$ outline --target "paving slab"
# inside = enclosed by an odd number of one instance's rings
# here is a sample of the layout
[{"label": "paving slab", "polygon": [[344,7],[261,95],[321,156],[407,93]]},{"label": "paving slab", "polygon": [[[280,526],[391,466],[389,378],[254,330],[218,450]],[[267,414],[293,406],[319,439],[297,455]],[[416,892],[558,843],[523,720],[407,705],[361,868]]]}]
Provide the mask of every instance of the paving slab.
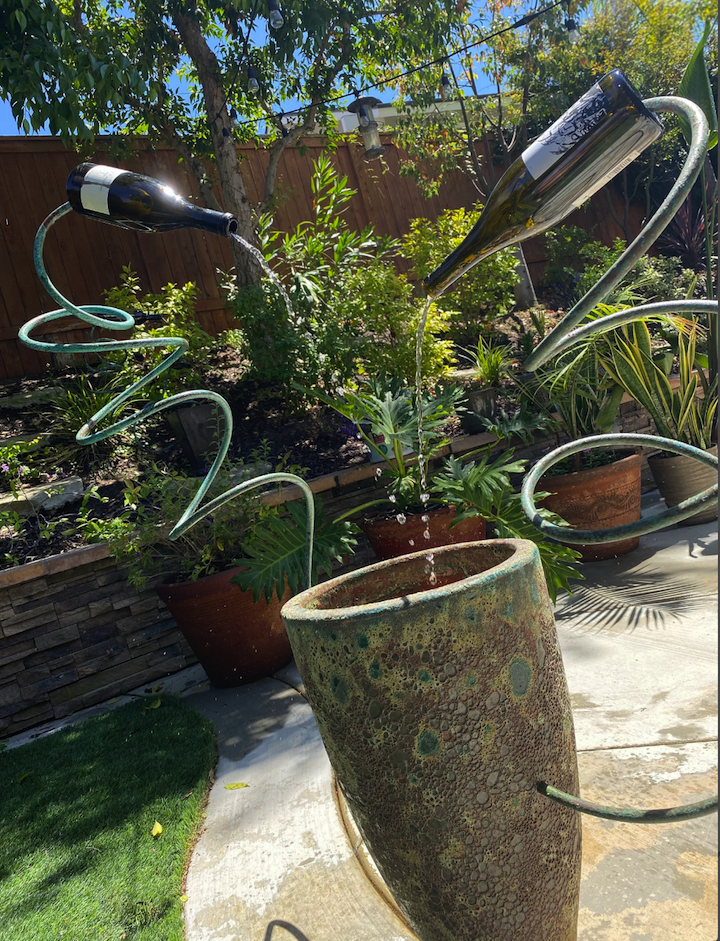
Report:
[{"label": "paving slab", "polygon": [[[271,680],[234,690],[206,689],[189,697],[214,720],[219,731],[221,757],[208,808],[207,823],[189,866],[185,912],[187,941],[408,941],[416,937],[394,907],[333,788],[331,769],[294,664]],[[591,800],[637,807],[668,806],[707,798],[717,789],[717,534],[715,524],[675,528],[642,538],[640,549],[625,558],[582,566],[587,580],[573,597],[562,599],[555,613],[575,715],[582,794]],[[717,818],[712,816],[682,823],[644,826],[583,817],[583,869],[578,941],[714,941],[717,937]],[[225,784],[240,782],[251,786],[227,791]]]}]

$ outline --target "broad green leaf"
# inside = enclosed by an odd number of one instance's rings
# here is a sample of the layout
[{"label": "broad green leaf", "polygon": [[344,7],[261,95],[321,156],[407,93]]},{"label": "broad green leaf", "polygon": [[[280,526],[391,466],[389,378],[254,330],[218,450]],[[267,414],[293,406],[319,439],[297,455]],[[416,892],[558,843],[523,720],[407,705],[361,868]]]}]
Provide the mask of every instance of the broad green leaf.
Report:
[{"label": "broad green leaf", "polygon": [[[705,24],[704,32],[691,58],[678,88],[677,95],[688,99],[701,107],[708,121],[710,132],[710,138],[708,142],[708,151],[718,144],[718,127],[717,116],[712,89],[704,56],[704,49],[712,32],[713,22],[709,20]],[[681,130],[689,143],[691,138],[689,123],[680,117]]]}]

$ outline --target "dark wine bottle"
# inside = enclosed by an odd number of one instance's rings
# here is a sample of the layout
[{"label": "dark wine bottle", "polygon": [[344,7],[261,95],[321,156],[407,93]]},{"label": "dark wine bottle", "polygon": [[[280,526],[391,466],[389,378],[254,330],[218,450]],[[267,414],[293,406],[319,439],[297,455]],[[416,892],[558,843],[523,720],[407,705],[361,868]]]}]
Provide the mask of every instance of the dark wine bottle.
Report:
[{"label": "dark wine bottle", "polygon": [[71,172],[66,185],[68,199],[73,209],[84,215],[129,229],[143,231],[162,232],[185,227],[197,228],[229,238],[237,229],[237,220],[233,215],[199,207],[181,197],[170,187],[153,178],[122,169],[84,162]]},{"label": "dark wine bottle", "polygon": [[658,118],[645,107],[638,93],[618,69],[608,73],[526,149],[505,172],[492,192],[476,224],[464,240],[423,282],[427,295],[436,297],[479,261],[498,250],[539,234],[556,224],[616,175],[662,134],[663,126]]}]

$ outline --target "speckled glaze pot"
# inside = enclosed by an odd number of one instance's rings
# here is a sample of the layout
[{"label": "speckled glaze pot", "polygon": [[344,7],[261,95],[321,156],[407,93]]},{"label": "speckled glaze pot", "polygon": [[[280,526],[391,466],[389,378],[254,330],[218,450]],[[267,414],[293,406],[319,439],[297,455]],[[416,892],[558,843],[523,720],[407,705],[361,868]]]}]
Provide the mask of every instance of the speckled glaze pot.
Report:
[{"label": "speckled glaze pot", "polygon": [[424,552],[366,567],[315,587],[289,600],[282,612],[298,666],[339,784],[366,844],[397,903],[422,941],[576,941],[581,859],[580,815],[548,800],[536,790],[540,780],[577,795],[578,777],[571,709],[550,603],[536,546],[524,540],[492,540],[434,550],[436,585],[430,586]]}]

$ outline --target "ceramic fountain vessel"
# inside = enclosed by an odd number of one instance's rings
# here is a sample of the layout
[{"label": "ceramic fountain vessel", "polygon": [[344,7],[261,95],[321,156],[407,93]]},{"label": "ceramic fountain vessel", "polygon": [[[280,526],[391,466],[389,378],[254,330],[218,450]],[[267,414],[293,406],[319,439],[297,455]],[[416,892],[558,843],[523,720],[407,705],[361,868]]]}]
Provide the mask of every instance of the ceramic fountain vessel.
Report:
[{"label": "ceramic fountain vessel", "polygon": [[579,815],[539,794],[537,784],[543,780],[573,794],[579,787],[571,709],[553,615],[537,550],[532,543],[520,540],[495,540],[437,549],[434,554],[436,584],[431,586],[424,552],[376,564],[321,584],[291,599],[283,608],[283,616],[306,690],[343,795],[375,861],[394,898],[422,941],[576,941],[581,859],[581,825]]}]

